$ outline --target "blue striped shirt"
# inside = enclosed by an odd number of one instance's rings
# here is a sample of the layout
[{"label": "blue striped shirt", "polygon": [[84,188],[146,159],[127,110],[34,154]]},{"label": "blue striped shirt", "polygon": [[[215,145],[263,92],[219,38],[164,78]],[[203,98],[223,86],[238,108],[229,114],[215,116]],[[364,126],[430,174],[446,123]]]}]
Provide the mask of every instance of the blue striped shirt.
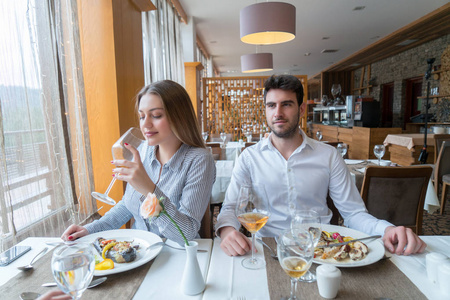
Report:
[{"label": "blue striped shirt", "polygon": [[[204,213],[209,205],[212,187],[215,181],[216,170],[214,160],[209,150],[202,148],[197,148],[183,144],[170,160],[162,166],[161,176],[158,180],[161,165],[156,156],[156,146],[144,146],[139,148],[144,167],[153,182],[158,182],[154,193],[159,198],[164,197],[163,203],[167,212],[175,221],[182,230],[187,239],[191,240],[199,237],[198,233]],[[145,197],[134,189],[131,185],[127,184],[126,190],[121,201],[105,214],[102,218],[84,226],[90,233],[107,230],[118,229],[132,218],[136,219],[133,228],[150,231],[158,235],[178,242],[182,244],[183,240],[178,230],[166,215],[161,215],[150,223],[142,218],[139,213],[140,206]]]}]

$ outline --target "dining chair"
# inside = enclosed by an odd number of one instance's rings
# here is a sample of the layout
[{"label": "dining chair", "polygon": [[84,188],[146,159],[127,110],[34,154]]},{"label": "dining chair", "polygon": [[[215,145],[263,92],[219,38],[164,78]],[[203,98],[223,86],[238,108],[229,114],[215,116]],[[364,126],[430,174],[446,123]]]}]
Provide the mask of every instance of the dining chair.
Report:
[{"label": "dining chair", "polygon": [[423,208],[428,184],[433,168],[429,166],[388,167],[377,166],[367,166],[361,191],[361,196],[366,205],[368,212],[375,217],[379,219],[383,219],[397,226],[403,226],[411,228],[417,234],[421,234],[422,226]]},{"label": "dining chair", "polygon": [[449,141],[450,143],[450,134],[435,134],[434,137],[434,163],[436,163],[442,144],[445,141]]},{"label": "dining chair", "polygon": [[210,210],[209,207],[208,207],[205,212],[201,222],[201,226],[199,230],[199,234],[201,238],[205,238],[212,239],[213,237],[213,215],[212,215]]},{"label": "dining chair", "polygon": [[434,171],[434,183],[436,194],[438,195],[439,187],[442,183],[441,203],[440,215],[442,215],[444,211],[447,190],[447,186],[450,185],[450,141],[443,141],[440,150],[435,166]]},{"label": "dining chair", "polygon": [[256,144],[256,142],[245,142],[245,144],[244,148],[246,148],[252,146]]},{"label": "dining chair", "polygon": [[221,160],[222,158],[222,152],[221,143],[215,142],[207,142],[206,145],[207,147],[211,147],[212,153],[213,156],[215,160]]}]

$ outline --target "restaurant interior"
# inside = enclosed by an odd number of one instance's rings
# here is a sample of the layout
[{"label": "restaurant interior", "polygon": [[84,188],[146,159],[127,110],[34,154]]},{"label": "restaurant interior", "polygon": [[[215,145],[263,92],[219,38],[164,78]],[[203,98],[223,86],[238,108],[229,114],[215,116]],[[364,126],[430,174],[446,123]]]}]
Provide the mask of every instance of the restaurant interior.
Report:
[{"label": "restaurant interior", "polygon": [[[288,299],[290,294],[305,299],[450,299],[450,288],[444,282],[450,278],[450,2],[445,0],[354,1],[350,2],[290,0],[277,1],[137,0],[19,0],[0,2],[0,70],[0,173],[0,272],[0,299],[34,299],[53,290],[41,284],[56,281],[57,288],[71,294],[73,299],[92,299],[105,296],[123,299]],[[246,269],[240,256],[230,257],[222,251],[215,227],[235,165],[243,151],[270,137],[272,130],[266,118],[264,83],[273,74],[294,76],[303,84],[305,113],[299,117],[299,128],[310,138],[335,148],[342,158],[370,214],[396,225],[409,228],[429,245],[423,253],[409,256],[390,254],[379,239],[368,242],[370,255],[363,260],[347,263],[328,263],[314,257],[308,262],[315,278],[312,284],[293,279],[283,265],[283,238],[262,237],[243,258],[263,261],[263,267],[257,270]],[[84,243],[64,243],[60,237],[70,224],[85,225],[101,218],[122,199],[128,183],[112,178],[111,146],[125,147],[120,139],[131,127],[140,127],[135,105],[137,94],[144,86],[166,79],[179,83],[188,92],[203,141],[215,160],[216,176],[194,251],[150,232],[135,230],[132,219],[119,229],[95,233],[79,239],[93,243],[94,238],[133,240],[138,258],[129,264],[116,263],[113,269],[91,271],[78,288],[55,272],[58,249],[64,247],[73,250]],[[321,224],[321,233],[338,231],[353,238],[365,238],[367,234],[345,227],[344,221],[329,194],[326,201],[333,216],[329,224]],[[31,261],[35,267],[31,272],[17,269]],[[325,279],[331,282],[334,271],[340,279],[324,286]],[[244,226],[239,230],[250,238],[253,234]],[[101,250],[93,258],[106,259]],[[86,289],[96,279],[100,285]]]}]

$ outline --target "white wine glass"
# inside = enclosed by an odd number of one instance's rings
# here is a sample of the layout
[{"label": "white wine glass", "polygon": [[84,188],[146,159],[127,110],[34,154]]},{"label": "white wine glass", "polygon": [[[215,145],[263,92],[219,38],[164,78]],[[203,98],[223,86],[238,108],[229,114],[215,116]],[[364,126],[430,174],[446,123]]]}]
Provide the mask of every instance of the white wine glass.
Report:
[{"label": "white wine glass", "polygon": [[[132,127],[116,141],[112,147],[112,156],[114,160],[127,160],[131,161],[133,159],[133,155],[131,151],[124,147],[125,142],[126,143],[133,146],[133,147],[138,148],[144,140],[141,132],[139,128]],[[110,197],[109,198],[109,193],[114,184],[116,180],[116,175],[110,183],[105,193],[93,192],[91,194],[94,198],[110,205],[115,205],[116,201]]]},{"label": "white wine glass", "polygon": [[235,213],[239,221],[252,235],[252,241],[251,258],[242,259],[242,266],[248,269],[259,269],[265,267],[265,260],[255,257],[255,241],[256,243],[255,235],[267,222],[270,216],[269,207],[267,196],[264,186],[260,185],[253,185],[251,186],[241,186],[239,193],[235,210]]},{"label": "white wine glass", "polygon": [[58,287],[65,293],[69,295],[74,299],[79,299],[88,286],[92,279],[94,271],[95,265],[94,249],[92,243],[86,243],[79,242],[72,244],[65,244],[58,247],[53,251],[51,266],[53,276]]},{"label": "white wine glass", "polygon": [[347,144],[343,143],[339,143],[337,146],[337,150],[341,155],[344,159],[344,157],[347,153],[348,148]]},{"label": "white wine glass", "polygon": [[374,153],[375,155],[378,159],[378,165],[381,165],[381,158],[384,156],[385,152],[385,146],[381,144],[382,145],[375,145],[374,148]]},{"label": "white wine glass", "polygon": [[308,271],[312,263],[314,252],[314,248],[311,234],[307,231],[297,230],[294,237],[291,230],[285,230],[277,239],[277,253],[280,264],[286,274],[290,276],[291,284],[290,295],[289,300],[299,299],[296,296],[296,290],[298,279]]},{"label": "white wine glass", "polygon": [[[308,231],[311,235],[314,247],[316,247],[320,239],[322,229],[320,216],[317,211],[313,210],[294,210],[292,214],[291,227],[291,231],[294,238],[296,237],[298,233],[302,233],[304,231]],[[312,271],[308,271],[307,273],[299,278],[299,281],[308,282],[316,282],[316,274]]]},{"label": "white wine glass", "polygon": [[208,132],[202,132],[202,137],[205,143],[207,142],[208,136]]}]

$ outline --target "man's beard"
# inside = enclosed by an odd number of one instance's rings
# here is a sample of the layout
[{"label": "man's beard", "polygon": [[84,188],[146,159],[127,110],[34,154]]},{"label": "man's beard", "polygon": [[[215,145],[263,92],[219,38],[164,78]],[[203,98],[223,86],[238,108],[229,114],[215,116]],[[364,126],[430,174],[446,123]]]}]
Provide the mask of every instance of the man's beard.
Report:
[{"label": "man's beard", "polygon": [[269,127],[271,130],[275,135],[276,136],[280,138],[288,138],[292,137],[296,134],[298,133],[299,116],[297,116],[297,118],[286,131],[282,132],[275,130],[270,124]]}]

